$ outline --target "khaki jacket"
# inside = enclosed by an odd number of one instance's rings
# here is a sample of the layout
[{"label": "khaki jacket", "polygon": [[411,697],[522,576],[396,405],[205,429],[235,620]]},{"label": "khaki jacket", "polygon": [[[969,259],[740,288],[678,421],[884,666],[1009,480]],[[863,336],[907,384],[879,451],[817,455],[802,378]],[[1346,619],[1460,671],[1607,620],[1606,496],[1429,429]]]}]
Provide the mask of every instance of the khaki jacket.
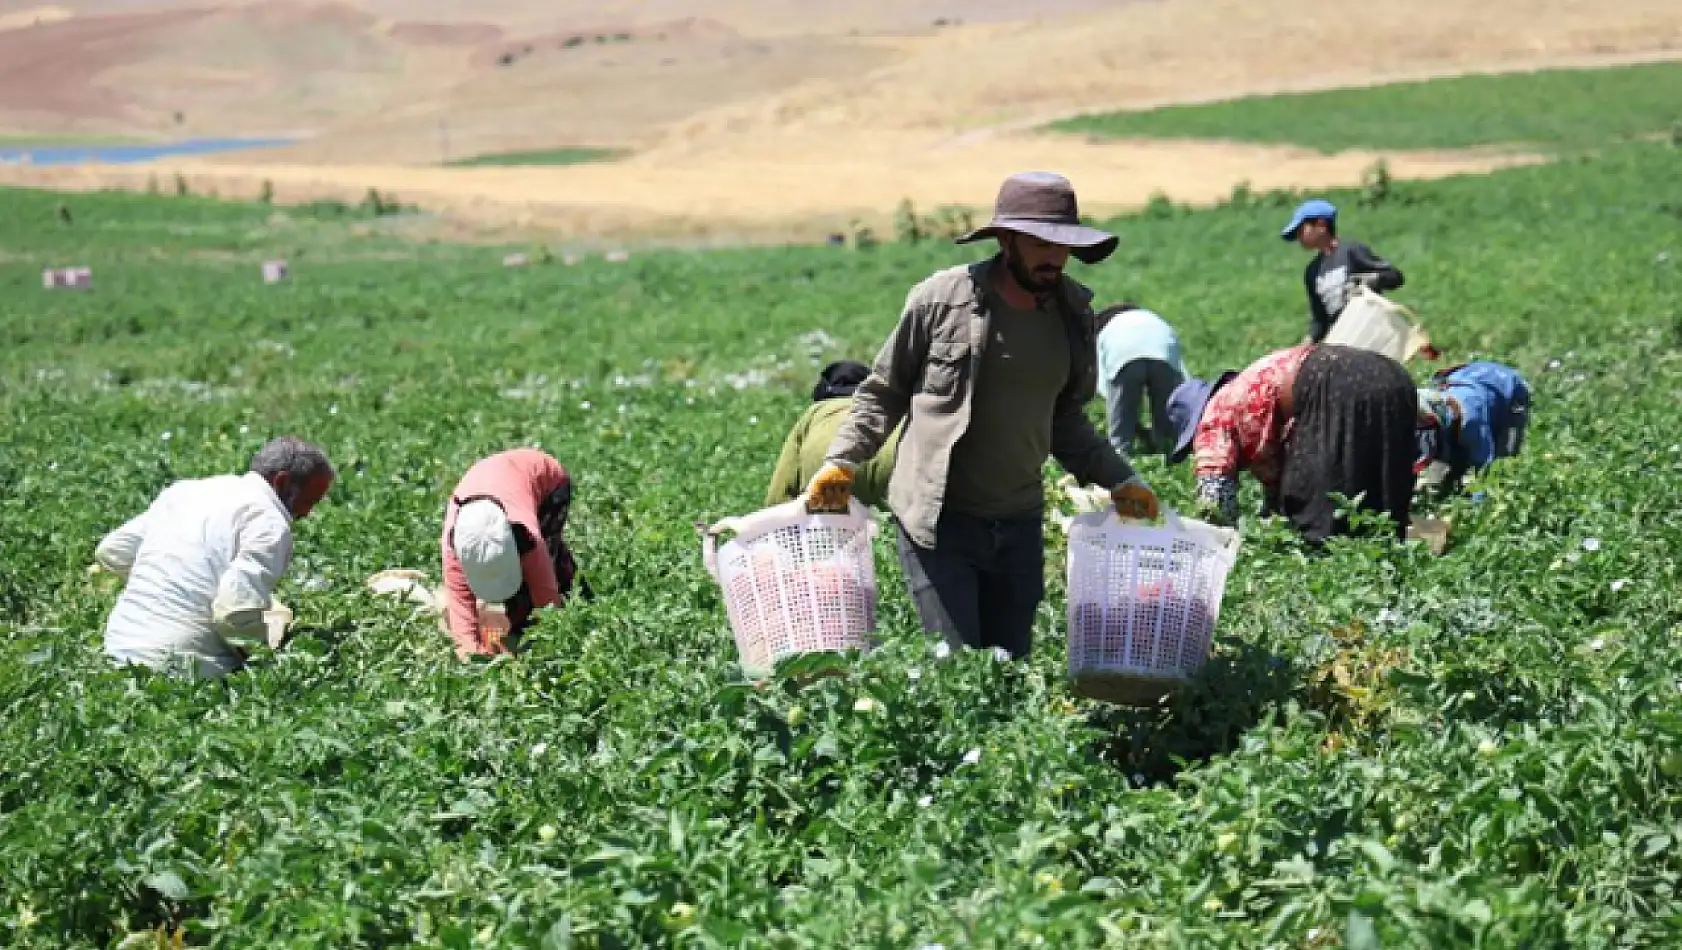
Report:
[{"label": "khaki jacket", "polygon": [[[902,420],[906,421],[888,491],[889,505],[914,543],[932,549],[947,485],[951,451],[968,427],[973,387],[977,384],[991,319],[984,288],[998,257],[983,262],[943,270],[911,289],[898,324],[874,361],[872,373],[855,393],[852,410],[829,448],[828,460],[857,466],[872,458]],[[1066,276],[1058,293],[1071,347],[1070,375],[1054,406],[1051,451],[1061,466],[1081,482],[1112,488],[1133,476],[1133,469],[1091,425],[1084,410],[1097,391],[1096,336],[1090,290]]]}]

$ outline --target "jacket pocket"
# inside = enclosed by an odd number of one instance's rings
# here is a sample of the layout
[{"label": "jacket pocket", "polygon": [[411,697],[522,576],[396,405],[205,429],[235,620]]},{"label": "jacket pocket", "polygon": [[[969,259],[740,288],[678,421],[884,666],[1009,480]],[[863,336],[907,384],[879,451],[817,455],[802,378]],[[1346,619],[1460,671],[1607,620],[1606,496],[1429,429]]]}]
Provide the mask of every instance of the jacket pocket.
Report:
[{"label": "jacket pocket", "polygon": [[921,383],[919,389],[920,393],[944,398],[953,396],[957,391],[967,363],[967,357],[951,356],[931,352],[923,368]]},{"label": "jacket pocket", "polygon": [[955,395],[969,363],[969,350],[957,326],[948,323],[938,329],[931,341],[924,363],[919,391],[933,396],[948,397]]}]

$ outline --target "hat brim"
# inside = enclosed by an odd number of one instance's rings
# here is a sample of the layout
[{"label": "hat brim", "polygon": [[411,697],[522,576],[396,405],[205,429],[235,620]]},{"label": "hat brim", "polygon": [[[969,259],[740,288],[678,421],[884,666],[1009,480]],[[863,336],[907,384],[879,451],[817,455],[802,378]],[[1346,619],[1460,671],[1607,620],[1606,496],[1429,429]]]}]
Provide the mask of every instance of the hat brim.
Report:
[{"label": "hat brim", "polygon": [[1190,454],[1201,419],[1208,402],[1218,391],[1238,375],[1237,371],[1229,370],[1222,373],[1204,393],[1187,423],[1179,434],[1173,451],[1167,460],[1172,464],[1178,464],[1184,461]]},{"label": "hat brim", "polygon": [[1288,224],[1280,233],[1281,238],[1286,241],[1295,240],[1301,229],[1307,222],[1315,220],[1335,221],[1337,217],[1337,208],[1327,203],[1308,202],[1295,210]]},{"label": "hat brim", "polygon": [[971,231],[957,238],[955,243],[965,244],[1010,233],[1025,234],[1059,246],[1067,247],[1076,258],[1087,264],[1096,264],[1110,256],[1119,245],[1119,238],[1106,232],[1082,225],[1015,218],[995,218],[986,225]]}]

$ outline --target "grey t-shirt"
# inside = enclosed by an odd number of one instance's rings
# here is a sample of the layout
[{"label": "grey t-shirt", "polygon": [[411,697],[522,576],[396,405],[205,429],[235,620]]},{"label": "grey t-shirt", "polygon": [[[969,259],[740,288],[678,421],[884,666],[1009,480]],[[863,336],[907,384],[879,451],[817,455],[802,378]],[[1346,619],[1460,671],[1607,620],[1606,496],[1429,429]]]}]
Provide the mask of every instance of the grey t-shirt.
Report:
[{"label": "grey t-shirt", "polygon": [[994,295],[989,298],[990,330],[971,402],[971,416],[965,433],[952,448],[945,501],[947,509],[974,516],[999,519],[1038,516],[1044,505],[1042,471],[1051,449],[1053,409],[1071,371],[1070,341],[1065,323],[1054,308],[1024,309],[1012,307]]},{"label": "grey t-shirt", "polygon": [[1377,254],[1366,244],[1351,240],[1341,240],[1330,254],[1315,256],[1305,271],[1305,284],[1310,306],[1309,336],[1315,343],[1323,340],[1347,304],[1349,281],[1364,275],[1372,275],[1373,290],[1383,293],[1403,286],[1404,278],[1400,270]]}]

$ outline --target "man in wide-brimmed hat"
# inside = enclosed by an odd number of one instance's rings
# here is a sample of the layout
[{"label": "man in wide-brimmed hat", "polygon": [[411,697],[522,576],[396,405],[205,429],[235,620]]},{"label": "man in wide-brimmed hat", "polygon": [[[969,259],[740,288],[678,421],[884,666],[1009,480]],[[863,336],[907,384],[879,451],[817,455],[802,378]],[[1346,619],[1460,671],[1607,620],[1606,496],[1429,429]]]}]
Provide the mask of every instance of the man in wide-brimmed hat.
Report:
[{"label": "man in wide-brimmed hat", "polygon": [[806,492],[813,510],[842,507],[851,494],[856,468],[873,457],[902,419],[905,423],[887,499],[897,521],[899,551],[920,621],[955,647],[1001,648],[1020,658],[1030,652],[1033,619],[1043,595],[1043,464],[1050,455],[1079,480],[1111,489],[1118,510],[1129,516],[1155,517],[1157,498],[1083,414],[1096,389],[1096,338],[1090,291],[1062,273],[1070,255],[1092,265],[1112,254],[1118,238],[1080,223],[1073,186],[1062,176],[1034,171],[1011,176],[1001,187],[990,223],[958,239],[959,244],[995,237],[1000,253],[984,261],[941,271],[912,289],[896,327],[854,397],[853,407]]}]

